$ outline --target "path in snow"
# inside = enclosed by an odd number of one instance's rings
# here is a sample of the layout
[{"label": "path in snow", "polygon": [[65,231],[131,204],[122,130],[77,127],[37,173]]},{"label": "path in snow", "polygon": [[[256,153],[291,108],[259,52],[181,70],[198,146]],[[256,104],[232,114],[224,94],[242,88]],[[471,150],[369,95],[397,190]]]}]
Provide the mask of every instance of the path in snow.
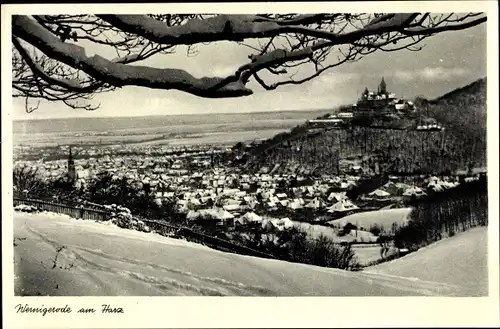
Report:
[{"label": "path in snow", "polygon": [[[226,253],[188,242],[120,228],[110,225],[73,219],[65,216],[18,213],[14,213],[14,233],[15,295],[116,296],[176,296],[180,295],[279,296],[387,296],[430,295],[464,295],[462,287],[443,282],[437,283],[391,276],[375,273],[351,272]],[[53,262],[57,254],[56,267]],[[454,268],[443,269],[449,272]],[[65,247],[58,253],[59,247]]]}]

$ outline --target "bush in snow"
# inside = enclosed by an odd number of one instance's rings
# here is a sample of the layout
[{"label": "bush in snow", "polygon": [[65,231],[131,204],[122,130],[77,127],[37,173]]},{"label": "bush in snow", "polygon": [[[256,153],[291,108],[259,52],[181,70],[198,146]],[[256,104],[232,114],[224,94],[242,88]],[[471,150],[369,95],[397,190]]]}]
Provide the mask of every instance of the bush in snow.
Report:
[{"label": "bush in snow", "polygon": [[359,265],[350,244],[346,244],[341,246],[328,237],[323,235],[316,239],[312,240],[309,238],[307,232],[294,227],[285,230],[276,232],[272,235],[263,235],[258,232],[247,232],[245,238],[241,233],[241,242],[248,247],[266,253],[270,254],[279,259],[287,261],[296,262],[326,267],[354,270],[358,269]]},{"label": "bush in snow", "polygon": [[369,233],[370,231],[373,235],[378,236],[383,232],[384,232],[384,229],[382,225],[379,225],[375,223],[370,226]]},{"label": "bush in snow", "polygon": [[151,232],[151,229],[143,221],[133,217],[129,209],[118,205],[118,206],[114,204],[109,206],[105,206],[106,209],[111,211],[111,217],[110,215],[111,222],[121,228],[132,229],[144,232]]},{"label": "bush in snow", "polygon": [[142,220],[138,220],[133,224],[135,229],[139,231],[146,232],[151,232],[151,230]]},{"label": "bush in snow", "polygon": [[111,215],[111,219],[113,223],[122,228],[126,228],[131,229],[133,228],[133,220],[132,215],[124,212],[113,212]]}]

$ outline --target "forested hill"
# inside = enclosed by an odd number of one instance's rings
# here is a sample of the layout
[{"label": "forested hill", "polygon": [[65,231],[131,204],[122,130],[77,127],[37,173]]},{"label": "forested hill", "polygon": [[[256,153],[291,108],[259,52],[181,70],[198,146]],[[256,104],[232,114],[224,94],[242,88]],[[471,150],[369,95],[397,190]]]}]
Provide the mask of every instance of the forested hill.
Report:
[{"label": "forested hill", "polygon": [[396,130],[365,127],[350,127],[346,129],[325,129],[313,132],[307,130],[305,125],[298,126],[289,132],[281,133],[249,149],[241,158],[240,164],[251,170],[259,170],[264,167],[280,172],[312,174],[337,173],[339,168],[337,159],[362,156],[376,158],[385,170],[395,174],[430,173],[445,173],[463,169],[486,166],[486,77],[468,85],[450,92],[433,100],[421,99],[415,100],[416,106],[447,128],[441,132],[421,132],[413,130]]},{"label": "forested hill", "polygon": [[464,133],[474,134],[474,137],[481,138],[486,138],[486,99],[487,89],[486,77],[463,87],[450,92],[434,100],[429,101],[429,112],[440,122],[448,126],[453,130],[459,130]]},{"label": "forested hill", "polygon": [[[476,99],[481,102],[484,102],[486,99],[486,94],[487,78],[485,77],[463,87],[458,88],[439,97],[430,102],[438,102],[442,101],[452,103],[460,102],[461,99],[473,100]],[[477,98],[473,97],[477,95]]]}]

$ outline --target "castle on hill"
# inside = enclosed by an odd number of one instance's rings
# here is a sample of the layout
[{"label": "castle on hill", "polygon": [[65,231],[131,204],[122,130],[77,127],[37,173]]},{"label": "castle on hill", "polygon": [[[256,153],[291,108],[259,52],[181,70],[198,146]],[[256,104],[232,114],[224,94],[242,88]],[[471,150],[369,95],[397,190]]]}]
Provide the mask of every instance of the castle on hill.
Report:
[{"label": "castle on hill", "polygon": [[353,110],[361,112],[374,111],[381,113],[404,113],[417,111],[415,105],[410,101],[397,97],[395,93],[389,92],[384,78],[383,77],[376,92],[369,91],[366,86],[357,103],[353,105]]}]

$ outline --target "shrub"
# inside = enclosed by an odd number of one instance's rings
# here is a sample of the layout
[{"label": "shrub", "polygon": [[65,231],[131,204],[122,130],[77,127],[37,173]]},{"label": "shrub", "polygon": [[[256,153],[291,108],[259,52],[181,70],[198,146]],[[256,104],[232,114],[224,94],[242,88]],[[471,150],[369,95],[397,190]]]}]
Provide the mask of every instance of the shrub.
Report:
[{"label": "shrub", "polygon": [[26,197],[35,198],[43,196],[48,195],[48,190],[47,183],[43,182],[38,174],[38,169],[36,168],[25,166],[19,166],[14,168],[13,173],[13,177],[14,197]]},{"label": "shrub", "polygon": [[340,237],[341,236],[344,236],[348,234],[353,230],[357,230],[357,226],[351,223],[347,223],[339,232]]},{"label": "shrub", "polygon": [[305,231],[293,228],[278,233],[278,246],[273,250],[273,255],[280,259],[313,265],[327,267],[345,269],[356,269],[358,265],[354,252],[349,244],[341,245],[336,244],[333,240],[326,236],[322,235],[316,239],[310,239]]},{"label": "shrub", "polygon": [[370,226],[369,233],[370,231],[373,235],[378,236],[384,231],[383,228],[383,226],[376,224],[374,224]]}]

